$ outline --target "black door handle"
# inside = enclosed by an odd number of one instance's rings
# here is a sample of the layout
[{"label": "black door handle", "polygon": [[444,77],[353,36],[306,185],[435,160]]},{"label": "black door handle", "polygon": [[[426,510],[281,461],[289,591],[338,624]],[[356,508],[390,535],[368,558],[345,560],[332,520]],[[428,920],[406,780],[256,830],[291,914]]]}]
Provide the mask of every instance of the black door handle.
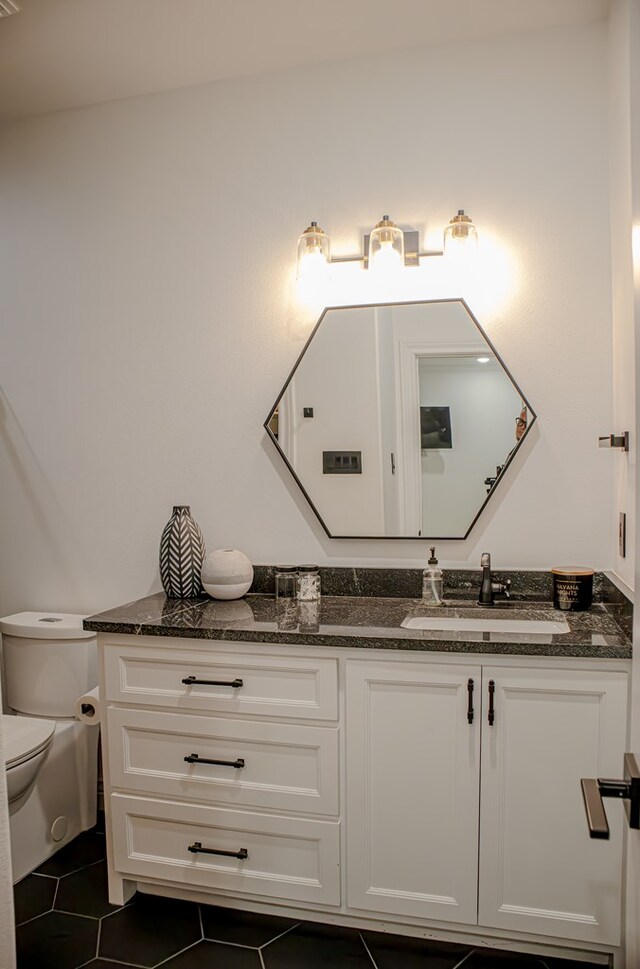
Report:
[{"label": "black door handle", "polygon": [[230,681],[220,680],[212,680],[200,679],[192,675],[182,678],[182,683],[188,685],[198,684],[201,685],[206,685],[227,686],[233,688],[239,688],[243,686],[243,680],[239,678],[236,678]]},{"label": "black door handle", "polygon": [[468,696],[467,719],[468,723],[472,724],[474,720],[473,693],[474,695],[474,680],[469,677],[467,687]]},{"label": "black door handle", "polygon": [[209,759],[200,757],[198,754],[193,753],[184,757],[184,762],[191,764],[198,763],[212,765],[227,766],[240,769],[245,767],[245,760],[242,758],[238,758],[234,761],[229,760]]},{"label": "black door handle", "polygon": [[248,859],[248,849],[242,848],[237,851],[230,851],[218,849],[204,848],[200,842],[195,842],[188,846],[188,851],[195,854],[200,853],[224,856],[233,857],[243,860]]},{"label": "black door handle", "polygon": [[624,753],[624,776],[623,780],[599,778],[581,779],[581,785],[590,837],[596,839],[609,839],[610,833],[603,801],[604,796],[625,799],[625,809],[631,829],[640,829],[640,767],[635,756],[630,753]]},{"label": "black door handle", "polygon": [[495,722],[495,707],[494,703],[495,687],[495,682],[491,679],[488,684],[489,705],[488,712],[488,720],[489,726],[493,726]]}]

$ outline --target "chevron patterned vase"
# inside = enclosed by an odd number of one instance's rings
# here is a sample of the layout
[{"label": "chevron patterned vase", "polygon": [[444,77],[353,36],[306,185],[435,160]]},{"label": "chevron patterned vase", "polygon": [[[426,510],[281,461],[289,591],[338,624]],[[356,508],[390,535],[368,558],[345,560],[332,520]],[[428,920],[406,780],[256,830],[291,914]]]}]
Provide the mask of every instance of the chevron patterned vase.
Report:
[{"label": "chevron patterned vase", "polygon": [[159,559],[161,580],[166,595],[171,598],[188,598],[195,597],[202,593],[201,571],[205,553],[204,539],[201,530],[191,515],[190,506],[174,506],[172,516],[164,528],[161,539]]}]

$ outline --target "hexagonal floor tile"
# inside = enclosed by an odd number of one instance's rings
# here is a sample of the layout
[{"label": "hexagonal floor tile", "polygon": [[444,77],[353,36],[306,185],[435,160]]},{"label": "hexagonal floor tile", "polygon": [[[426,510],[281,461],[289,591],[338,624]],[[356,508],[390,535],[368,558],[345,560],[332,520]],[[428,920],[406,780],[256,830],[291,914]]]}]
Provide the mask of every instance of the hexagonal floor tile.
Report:
[{"label": "hexagonal floor tile", "polygon": [[296,925],[298,920],[269,915],[246,912],[215,906],[200,905],[205,939],[257,948],[270,942]]},{"label": "hexagonal floor tile", "polygon": [[163,964],[162,969],[214,969],[261,969],[260,957],[258,951],[230,945],[219,944],[204,940]]},{"label": "hexagonal floor tile", "polygon": [[198,908],[195,903],[147,895],[139,895],[133,903],[103,919],[98,954],[100,958],[134,964],[143,967],[153,967],[184,949],[202,938]]},{"label": "hexagonal floor tile", "polygon": [[100,918],[118,910],[121,906],[111,905],[108,901],[108,881],[106,861],[79,870],[60,879],[59,886],[55,901],[55,909],[61,911]]},{"label": "hexagonal floor tile", "polygon": [[95,956],[97,943],[99,924],[98,920],[55,912],[51,912],[18,927],[16,934],[17,960],[18,969],[76,969]]},{"label": "hexagonal floor tile", "polygon": [[53,903],[58,883],[58,879],[31,874],[14,886],[14,897],[15,919],[17,925],[51,910]]},{"label": "hexagonal floor tile", "polygon": [[305,922],[261,950],[266,969],[335,969],[372,969],[372,963],[358,932],[354,930],[319,924]]},{"label": "hexagonal floor tile", "polygon": [[45,862],[36,870],[38,874],[43,874],[55,877],[60,877],[95,863],[106,858],[106,843],[105,836],[97,833],[93,830],[82,833],[71,841]]},{"label": "hexagonal floor tile", "polygon": [[473,947],[382,933],[363,932],[362,936],[377,968],[378,969],[396,969],[401,966],[405,969],[454,969]]}]

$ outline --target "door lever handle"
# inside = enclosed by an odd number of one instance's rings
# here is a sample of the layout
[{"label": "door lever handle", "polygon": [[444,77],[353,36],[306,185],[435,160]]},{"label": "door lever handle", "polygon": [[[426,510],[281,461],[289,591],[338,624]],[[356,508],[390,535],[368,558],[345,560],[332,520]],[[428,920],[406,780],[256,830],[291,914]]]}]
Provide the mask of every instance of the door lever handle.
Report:
[{"label": "door lever handle", "polygon": [[609,827],[603,801],[604,796],[625,799],[625,809],[631,829],[640,829],[640,766],[635,756],[630,753],[624,753],[624,779],[580,779],[590,837],[607,840],[610,836]]}]

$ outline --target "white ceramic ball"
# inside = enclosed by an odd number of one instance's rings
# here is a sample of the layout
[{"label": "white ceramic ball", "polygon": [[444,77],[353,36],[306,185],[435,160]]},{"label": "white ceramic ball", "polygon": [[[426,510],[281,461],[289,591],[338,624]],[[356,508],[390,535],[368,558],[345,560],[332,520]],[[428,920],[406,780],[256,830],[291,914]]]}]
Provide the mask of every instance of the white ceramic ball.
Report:
[{"label": "white ceramic ball", "polygon": [[218,549],[207,555],[204,560],[201,575],[202,583],[206,592],[214,598],[224,600],[238,599],[245,595],[251,586],[253,580],[254,570],[248,557],[243,553],[235,549]]}]

